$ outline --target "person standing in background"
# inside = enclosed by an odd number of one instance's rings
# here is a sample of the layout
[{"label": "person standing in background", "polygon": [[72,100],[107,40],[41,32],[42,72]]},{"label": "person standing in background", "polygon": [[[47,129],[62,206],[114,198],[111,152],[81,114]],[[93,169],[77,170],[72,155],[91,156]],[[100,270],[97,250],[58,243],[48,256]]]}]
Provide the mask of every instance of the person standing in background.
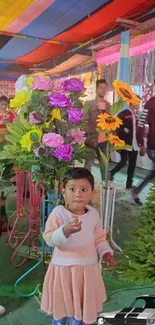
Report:
[{"label": "person standing in background", "polygon": [[[104,99],[106,95],[108,89],[108,85],[105,79],[101,79],[96,81],[96,99],[88,102],[89,106],[88,117],[88,123],[86,133],[87,136],[91,136],[91,139],[87,140],[84,144],[89,147],[94,149],[95,151],[100,164],[101,176],[103,181],[105,178],[105,170],[103,162],[100,154],[100,150],[104,153],[106,153],[106,145],[107,141],[106,136],[104,132],[101,132],[99,135],[96,131],[97,126],[97,122],[96,121],[99,114],[104,113],[110,113],[110,104]],[[85,168],[91,171],[91,170],[93,163],[93,159],[87,159],[85,163]]]},{"label": "person standing in background", "polygon": [[[155,96],[149,99],[146,103],[143,111],[140,118],[139,129],[139,142],[141,146],[140,153],[141,156],[144,156],[146,152],[147,152],[149,159],[152,161],[153,165],[153,169],[149,174],[141,183],[138,187],[134,188],[130,193],[135,203],[138,198],[139,193],[143,190],[143,189],[146,185],[155,179]],[[145,135],[145,127],[147,123],[149,127],[149,129],[147,139],[147,148],[146,150],[144,141]]]},{"label": "person standing in background", "polygon": [[14,120],[16,116],[15,115],[12,111],[9,110],[9,101],[7,97],[3,96],[1,96],[0,99],[0,142],[2,142],[4,141],[4,137],[6,133],[6,123],[12,123]]},{"label": "person standing in background", "polygon": [[[133,185],[134,172],[135,172],[136,165],[139,148],[138,133],[138,116],[137,112],[139,108],[139,105],[136,105],[130,104],[129,108],[124,110],[120,112],[118,116],[123,122],[117,133],[120,139],[125,141],[125,144],[131,146],[131,149],[122,150],[120,151],[121,159],[119,163],[111,170],[110,174],[112,180],[114,175],[118,172],[126,165],[128,159],[129,164],[128,166],[127,177],[126,188],[127,190],[132,189]],[[135,203],[138,205],[142,205],[141,201],[137,198]],[[141,99],[138,95],[137,98]]]}]

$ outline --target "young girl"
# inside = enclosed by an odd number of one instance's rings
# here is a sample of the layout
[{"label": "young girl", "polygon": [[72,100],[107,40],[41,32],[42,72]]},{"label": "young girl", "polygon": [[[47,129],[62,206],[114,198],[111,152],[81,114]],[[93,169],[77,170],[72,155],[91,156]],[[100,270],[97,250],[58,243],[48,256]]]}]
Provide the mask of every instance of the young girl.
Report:
[{"label": "young girl", "polygon": [[66,173],[63,182],[63,195],[65,204],[57,206],[52,212],[48,218],[45,231],[43,236],[48,246],[55,247],[54,254],[45,277],[41,306],[41,310],[49,315],[53,315],[53,325],[65,325],[67,322],[67,318],[71,318],[71,324],[78,325],[95,323],[97,317],[97,313],[102,311],[103,302],[107,299],[104,285],[98,263],[98,255],[102,258],[105,263],[112,267],[116,265],[113,256],[113,252],[106,240],[106,235],[101,226],[99,213],[94,208],[88,205],[93,196],[94,188],[94,179],[90,171],[84,168],[73,168]]}]

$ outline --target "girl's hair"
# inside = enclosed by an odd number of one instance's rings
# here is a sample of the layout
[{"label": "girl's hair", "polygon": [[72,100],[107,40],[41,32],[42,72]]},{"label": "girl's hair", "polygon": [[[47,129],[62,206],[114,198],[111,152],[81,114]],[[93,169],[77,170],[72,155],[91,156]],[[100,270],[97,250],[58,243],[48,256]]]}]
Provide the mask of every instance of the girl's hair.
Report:
[{"label": "girl's hair", "polygon": [[85,168],[76,167],[76,168],[69,169],[65,175],[63,179],[63,187],[65,188],[68,181],[71,180],[87,179],[91,185],[93,191],[94,189],[94,178],[90,171]]},{"label": "girl's hair", "polygon": [[0,102],[6,101],[5,102],[9,103],[9,101],[7,97],[5,96],[1,96],[0,98]]}]

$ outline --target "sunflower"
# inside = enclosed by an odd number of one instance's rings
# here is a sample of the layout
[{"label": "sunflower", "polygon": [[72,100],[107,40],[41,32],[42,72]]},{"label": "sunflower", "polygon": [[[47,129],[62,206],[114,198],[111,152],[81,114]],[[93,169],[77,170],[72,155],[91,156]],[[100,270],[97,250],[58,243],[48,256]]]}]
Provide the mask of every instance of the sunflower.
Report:
[{"label": "sunflower", "polygon": [[121,97],[123,101],[134,105],[138,105],[140,104],[140,100],[128,85],[128,84],[122,81],[117,81],[116,79],[113,83],[114,88],[116,93]]},{"label": "sunflower", "polygon": [[30,90],[26,92],[25,90],[20,90],[22,91],[18,92],[14,98],[10,100],[10,108],[16,109],[17,111],[27,102],[31,99],[32,95],[32,90]]},{"label": "sunflower", "polygon": [[120,139],[118,136],[111,134],[108,136],[108,140],[112,145],[113,143],[114,147],[121,147],[125,146],[125,141]]},{"label": "sunflower", "polygon": [[31,139],[31,134],[36,135],[37,135],[39,139],[38,142],[40,142],[42,135],[42,131],[39,129],[35,127],[33,128],[25,134],[22,137],[20,141],[21,147],[23,149],[26,151],[30,152],[31,151],[31,147],[34,142]]},{"label": "sunflower", "polygon": [[122,125],[123,121],[116,116],[113,116],[109,114],[105,113],[104,114],[100,114],[97,119],[97,127],[101,128],[102,131],[108,131],[106,132],[113,131],[114,131]]}]

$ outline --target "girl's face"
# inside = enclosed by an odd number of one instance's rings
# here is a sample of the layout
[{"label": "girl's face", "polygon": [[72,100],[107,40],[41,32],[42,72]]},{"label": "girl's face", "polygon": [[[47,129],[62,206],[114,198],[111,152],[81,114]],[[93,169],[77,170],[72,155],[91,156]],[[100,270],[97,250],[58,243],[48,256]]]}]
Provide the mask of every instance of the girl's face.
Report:
[{"label": "girl's face", "polygon": [[73,212],[76,214],[82,214],[85,212],[85,208],[88,204],[91,199],[92,199],[94,192],[92,189],[90,182],[86,179],[81,179],[77,180],[73,179],[74,180],[69,180],[66,185],[65,189],[63,189],[63,196],[65,201],[65,205]]},{"label": "girl's face", "polygon": [[7,101],[1,101],[0,104],[0,113],[5,113],[7,108],[8,108],[8,105]]}]

